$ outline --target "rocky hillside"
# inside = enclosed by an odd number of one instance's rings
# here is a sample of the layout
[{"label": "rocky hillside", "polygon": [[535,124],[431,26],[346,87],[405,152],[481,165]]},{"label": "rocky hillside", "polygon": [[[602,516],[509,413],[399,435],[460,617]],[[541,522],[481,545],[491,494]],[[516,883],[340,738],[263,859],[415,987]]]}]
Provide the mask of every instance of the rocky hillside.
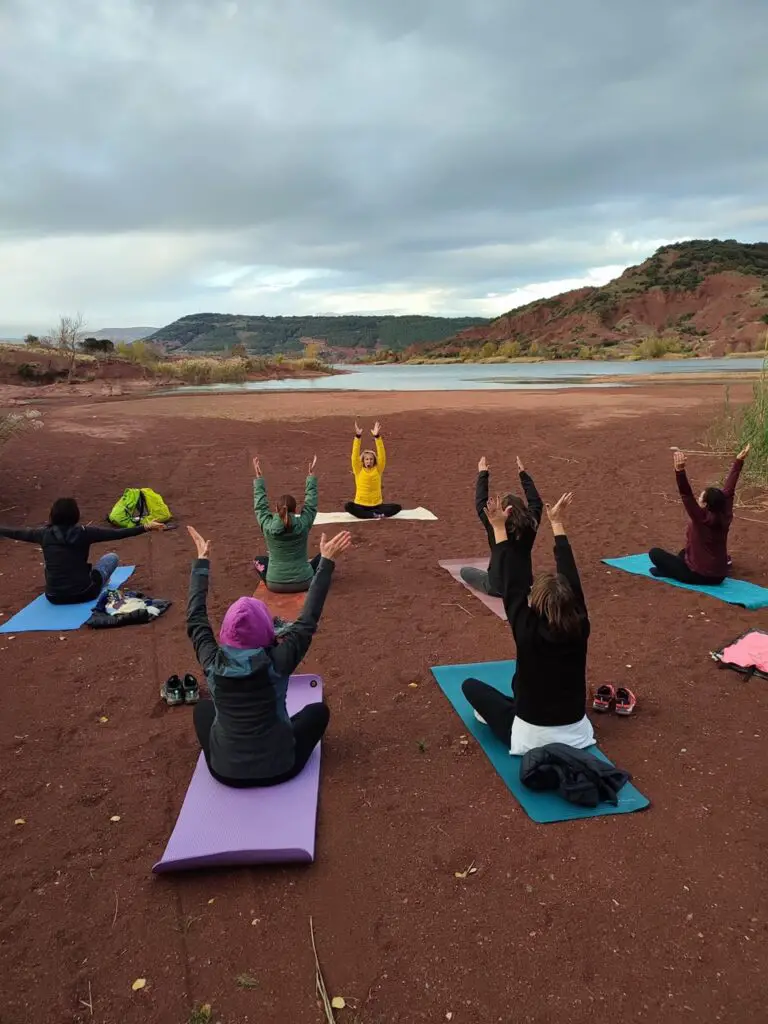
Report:
[{"label": "rocky hillside", "polygon": [[381,349],[400,351],[416,344],[439,342],[454,335],[459,331],[489,323],[481,318],[445,318],[425,316],[374,316],[282,317],[231,315],[204,313],[186,316],[152,334],[148,340],[163,347],[167,352],[221,352],[243,344],[248,353],[256,355],[300,354],[307,345],[313,342],[323,349],[326,358],[341,360],[368,356]]},{"label": "rocky hillside", "polygon": [[665,338],[673,351],[717,356],[733,351],[752,351],[763,347],[768,329],[768,243],[743,244],[733,240],[688,241],[661,248],[644,263],[628,269],[618,278],[601,288],[583,288],[515,309],[484,326],[469,329],[440,344],[412,347],[405,356],[454,357],[473,355],[542,356],[549,358],[590,357],[618,357],[630,354],[642,342],[651,336]]}]

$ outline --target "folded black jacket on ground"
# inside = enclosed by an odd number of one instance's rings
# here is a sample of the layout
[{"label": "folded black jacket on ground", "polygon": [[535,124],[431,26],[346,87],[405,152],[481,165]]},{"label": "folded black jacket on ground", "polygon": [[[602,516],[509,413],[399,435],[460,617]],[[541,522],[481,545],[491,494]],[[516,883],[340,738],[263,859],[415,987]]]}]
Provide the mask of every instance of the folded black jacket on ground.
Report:
[{"label": "folded black jacket on ground", "polygon": [[559,743],[553,743],[531,750],[523,756],[520,771],[521,782],[530,789],[537,791],[556,791],[563,799],[576,805],[594,808],[601,802],[608,802],[615,806],[618,802],[618,792],[632,778],[629,773],[595,757],[587,752]]}]

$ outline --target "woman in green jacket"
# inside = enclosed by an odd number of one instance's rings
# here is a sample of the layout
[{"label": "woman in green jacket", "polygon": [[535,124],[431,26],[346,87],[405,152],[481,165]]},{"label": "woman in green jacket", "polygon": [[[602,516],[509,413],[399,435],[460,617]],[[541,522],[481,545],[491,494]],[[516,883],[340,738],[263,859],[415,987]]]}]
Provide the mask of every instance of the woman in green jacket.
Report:
[{"label": "woman in green jacket", "polygon": [[254,511],[266,543],[267,555],[257,557],[254,561],[254,566],[268,589],[275,593],[296,593],[308,590],[318,566],[320,558],[319,554],[310,561],[308,557],[308,536],[317,514],[317,480],[314,471],[317,460],[316,455],[310,465],[306,481],[304,503],[301,513],[297,515],[297,503],[294,495],[284,494],[276,500],[274,512],[270,507],[266,489],[266,484],[261,472],[259,457],[253,460],[255,476],[254,483]]}]

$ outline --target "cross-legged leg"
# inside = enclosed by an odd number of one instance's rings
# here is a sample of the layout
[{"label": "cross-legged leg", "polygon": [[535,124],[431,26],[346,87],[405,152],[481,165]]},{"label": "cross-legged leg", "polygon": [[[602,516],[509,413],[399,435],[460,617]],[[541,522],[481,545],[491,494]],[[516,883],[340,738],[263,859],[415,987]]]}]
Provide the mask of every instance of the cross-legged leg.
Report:
[{"label": "cross-legged leg", "polygon": [[460,570],[460,576],[462,580],[474,589],[486,595],[498,597],[502,595],[497,594],[490,588],[488,572],[472,567],[462,567]]},{"label": "cross-legged leg", "polygon": [[475,678],[469,678],[462,683],[462,691],[466,699],[475,711],[480,715],[496,737],[509,747],[511,737],[511,731],[516,711],[515,700],[501,693],[495,688]]},{"label": "cross-legged leg", "polygon": [[648,554],[653,566],[650,573],[657,577],[674,579],[680,582],[695,585],[717,585],[723,582],[723,578],[711,578],[702,576],[689,568],[681,554],[676,555],[659,548],[652,548]]},{"label": "cross-legged leg", "polygon": [[102,556],[93,567],[93,572],[98,573],[102,581],[102,587],[106,585],[119,564],[119,558],[117,554],[113,553],[109,553]]}]

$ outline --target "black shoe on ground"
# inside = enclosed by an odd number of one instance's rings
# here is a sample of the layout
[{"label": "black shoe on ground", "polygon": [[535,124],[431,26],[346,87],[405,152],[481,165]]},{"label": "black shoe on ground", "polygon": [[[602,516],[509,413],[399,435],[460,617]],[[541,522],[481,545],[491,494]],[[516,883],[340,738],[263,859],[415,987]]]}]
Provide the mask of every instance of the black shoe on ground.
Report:
[{"label": "black shoe on ground", "polygon": [[162,686],[160,692],[161,698],[170,706],[172,706],[184,703],[184,699],[183,684],[177,675],[172,675]]},{"label": "black shoe on ground", "polygon": [[200,698],[199,685],[197,680],[194,675],[188,673],[185,675],[182,686],[183,692],[183,699],[186,704],[194,704],[198,702]]}]

